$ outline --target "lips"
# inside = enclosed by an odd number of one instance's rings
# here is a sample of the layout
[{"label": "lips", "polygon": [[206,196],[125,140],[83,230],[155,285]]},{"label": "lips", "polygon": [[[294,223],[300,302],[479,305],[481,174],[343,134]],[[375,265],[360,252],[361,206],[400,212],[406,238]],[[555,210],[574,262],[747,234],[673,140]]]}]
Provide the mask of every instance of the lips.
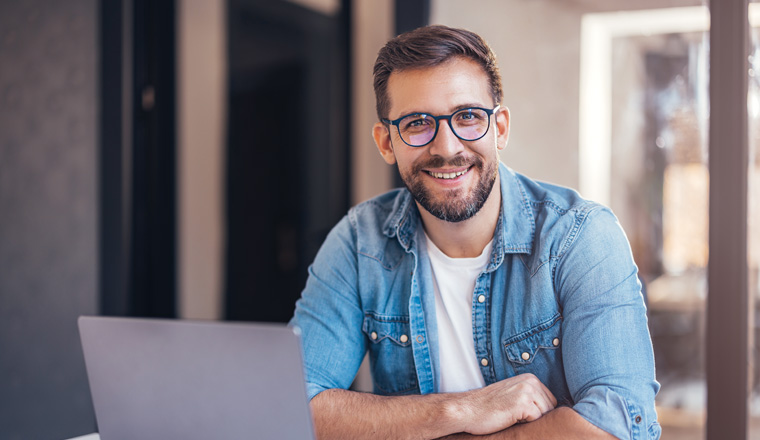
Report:
[{"label": "lips", "polygon": [[466,176],[473,168],[482,169],[482,161],[477,157],[467,157],[458,155],[448,160],[438,156],[434,156],[429,158],[414,165],[412,170],[412,174],[423,173],[443,183],[442,181],[450,181],[453,183],[465,178]]},{"label": "lips", "polygon": [[454,172],[437,172],[425,170],[428,174],[435,178],[442,179],[454,179],[465,174],[469,171],[469,167],[467,169]]}]

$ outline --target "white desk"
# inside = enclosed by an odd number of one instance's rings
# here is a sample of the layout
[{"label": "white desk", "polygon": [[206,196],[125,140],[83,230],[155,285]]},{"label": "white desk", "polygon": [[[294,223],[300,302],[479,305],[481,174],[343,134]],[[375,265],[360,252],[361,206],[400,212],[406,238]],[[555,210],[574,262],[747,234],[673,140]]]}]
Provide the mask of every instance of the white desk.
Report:
[{"label": "white desk", "polygon": [[70,440],[100,440],[100,437],[98,433],[92,433],[94,434],[90,434],[69,439]]}]

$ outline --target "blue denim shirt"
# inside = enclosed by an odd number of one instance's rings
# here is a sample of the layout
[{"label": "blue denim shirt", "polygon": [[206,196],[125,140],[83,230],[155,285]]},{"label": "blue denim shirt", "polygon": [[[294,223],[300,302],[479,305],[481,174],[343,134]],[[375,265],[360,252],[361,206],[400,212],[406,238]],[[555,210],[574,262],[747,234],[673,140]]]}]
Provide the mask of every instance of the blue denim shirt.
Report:
[{"label": "blue denim shirt", "polygon": [[[533,373],[551,390],[560,404],[568,405],[593,424],[618,437],[628,439],[656,439],[661,435],[653,401],[660,385],[655,381],[653,353],[637,271],[625,234],[610,209],[584,199],[570,189],[533,181],[499,164],[503,208],[497,223],[490,262],[476,281],[472,305],[473,335],[478,364],[487,385],[522,373]],[[328,388],[349,388],[367,350],[375,393],[386,395],[438,393],[440,366],[432,278],[419,211],[407,189],[397,189],[352,208],[330,233],[309,270],[309,277],[291,323],[301,328],[309,399]]]}]

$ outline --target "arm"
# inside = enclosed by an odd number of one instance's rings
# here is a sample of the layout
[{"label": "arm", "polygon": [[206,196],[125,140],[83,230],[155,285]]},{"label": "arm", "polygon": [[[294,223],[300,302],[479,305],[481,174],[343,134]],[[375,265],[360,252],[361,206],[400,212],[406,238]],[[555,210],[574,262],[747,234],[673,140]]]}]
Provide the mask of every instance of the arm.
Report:
[{"label": "arm", "polygon": [[[536,439],[549,440],[553,439],[572,440],[598,440],[615,439],[615,437],[590,423],[569,407],[560,407],[546,414],[534,422],[515,425],[502,431],[486,436],[480,436],[476,439],[489,440],[505,440]],[[468,434],[457,434],[445,438],[449,440],[463,440],[476,438]]]},{"label": "arm", "polygon": [[556,401],[550,391],[533,375],[523,374],[488,386],[484,388],[461,393],[437,394],[388,397],[336,389],[323,391],[310,402],[318,439],[369,439],[382,438],[405,439],[432,439],[454,433],[465,432],[480,435],[499,431],[518,422],[536,420],[556,406]]},{"label": "arm", "polygon": [[646,308],[641,296],[636,267],[625,234],[613,214],[607,208],[599,208],[589,212],[565,247],[561,250],[555,272],[555,284],[564,317],[561,341],[565,377],[574,403],[572,409],[590,423],[617,437],[636,439],[652,439],[660,437],[653,400],[660,386],[655,380],[654,357],[647,323]]}]

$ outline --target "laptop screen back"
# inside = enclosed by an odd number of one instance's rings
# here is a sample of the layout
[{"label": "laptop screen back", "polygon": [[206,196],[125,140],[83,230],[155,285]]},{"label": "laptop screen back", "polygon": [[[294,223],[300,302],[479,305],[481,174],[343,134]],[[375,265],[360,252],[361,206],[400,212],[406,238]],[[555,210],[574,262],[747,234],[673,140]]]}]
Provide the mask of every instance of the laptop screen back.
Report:
[{"label": "laptop screen back", "polygon": [[80,317],[79,325],[90,386],[100,435],[103,440],[136,439],[238,439],[245,438],[268,439],[314,439],[313,430],[306,395],[299,338],[295,330],[284,325],[101,317]]}]

